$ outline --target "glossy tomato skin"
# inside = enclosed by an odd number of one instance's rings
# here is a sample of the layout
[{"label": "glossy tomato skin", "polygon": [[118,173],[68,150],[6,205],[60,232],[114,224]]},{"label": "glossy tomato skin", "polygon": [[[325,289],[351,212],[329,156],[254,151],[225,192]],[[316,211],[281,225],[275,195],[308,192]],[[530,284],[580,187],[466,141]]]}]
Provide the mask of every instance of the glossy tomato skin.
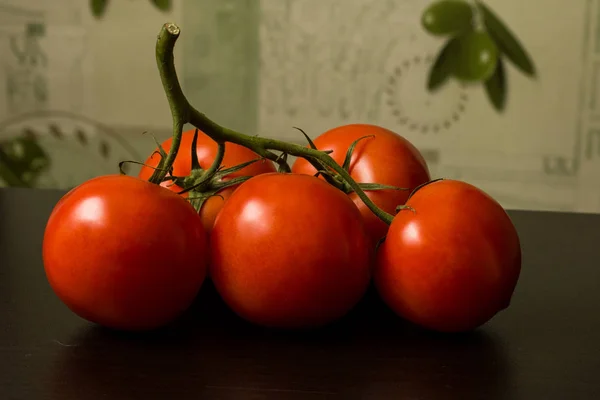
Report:
[{"label": "glossy tomato skin", "polygon": [[415,192],[406,204],[414,210],[404,209],[393,220],[386,239],[379,248],[374,276],[375,285],[382,298],[397,314],[414,323],[429,329],[445,332],[458,332],[472,330],[485,323],[501,310],[508,307],[520,273],[521,265],[521,250],[517,232],[509,217],[499,203],[478,188],[464,182],[452,180],[442,180],[430,183]]},{"label": "glossy tomato skin", "polygon": [[218,216],[211,234],[211,277],[217,290],[231,309],[244,319],[262,326],[287,329],[316,327],[330,323],[348,313],[364,294],[370,281],[370,271],[373,254],[360,214],[352,202],[345,194],[319,179],[304,175],[271,173],[257,176],[245,182],[233,193]]},{"label": "glossy tomato skin", "polygon": [[[173,165],[173,172],[175,176],[185,177],[191,173],[191,148],[195,130],[190,130],[183,133],[176,159]],[[205,228],[210,232],[214,223],[216,216],[229,196],[234,191],[235,187],[230,187],[219,192],[219,196],[212,197],[204,203],[200,213]],[[247,148],[227,141],[225,145],[225,152],[222,164],[223,168],[233,167],[259,158],[258,154]],[[196,152],[200,166],[205,170],[209,168],[216,156],[218,147],[215,141],[199,130],[196,147]],[[267,160],[260,160],[240,170],[228,175],[227,179],[243,176],[251,176],[276,171],[274,164]],[[154,171],[152,167],[156,167],[160,161],[160,155],[155,152],[145,162],[146,166],[142,167],[138,175],[141,179],[148,180]],[[161,185],[176,193],[183,189],[169,181],[165,181]],[[160,144],[167,153],[171,149],[172,137]],[[183,195],[187,197],[187,193]]]},{"label": "glossy tomato skin", "polygon": [[119,175],[110,175],[92,179],[71,190],[55,206],[46,226],[43,242],[43,258],[46,275],[51,287],[60,299],[75,313],[83,318],[106,327],[122,330],[147,330],[160,327],[174,320],[190,306],[205,279],[209,254],[207,234],[197,213],[185,199],[166,189],[134,177]]},{"label": "glossy tomato skin", "polygon": [[[373,136],[361,140],[355,148],[350,165],[349,172],[352,178],[360,183],[379,183],[412,190],[418,186],[430,180],[430,175],[427,164],[418,150],[407,140],[394,132],[379,126],[367,124],[351,124],[334,128],[324,133],[312,141],[319,150],[334,150],[330,155],[338,164],[342,165],[349,147],[356,140],[365,136]],[[395,214],[396,207],[405,203],[411,191],[382,190],[366,192],[367,196],[379,207],[391,214]],[[350,196],[360,210],[373,244],[377,243],[387,232],[388,226],[371,212],[354,192]],[[303,158],[298,158],[292,166],[292,173],[315,175],[315,168]]]}]

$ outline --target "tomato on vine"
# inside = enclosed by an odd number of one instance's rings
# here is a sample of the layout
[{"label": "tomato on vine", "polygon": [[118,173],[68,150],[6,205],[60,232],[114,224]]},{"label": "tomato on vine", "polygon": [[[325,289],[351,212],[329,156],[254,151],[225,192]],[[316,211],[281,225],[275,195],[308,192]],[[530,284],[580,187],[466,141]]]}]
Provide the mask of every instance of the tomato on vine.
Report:
[{"label": "tomato on vine", "polygon": [[486,322],[509,304],[519,276],[521,267],[521,251],[518,233],[502,206],[481,190],[467,183],[453,180],[441,180],[426,184],[414,193],[393,220],[386,238],[379,248],[374,276],[375,285],[385,303],[395,312],[409,321],[429,329],[446,332],[455,332],[472,330]]},{"label": "tomato on vine", "polygon": [[[404,204],[411,190],[430,180],[430,176],[427,164],[417,148],[401,136],[387,129],[375,125],[363,124],[351,124],[334,128],[318,136],[313,142],[318,150],[332,150],[330,156],[340,165],[344,165],[350,175],[356,182],[365,184],[374,183],[391,186],[405,190],[390,189],[370,190],[365,187],[365,193],[376,205],[386,212],[394,214],[397,206]],[[388,226],[375,215],[364,203],[355,192],[349,192],[349,196],[360,210],[373,244],[377,243],[387,232]],[[313,165],[303,158],[298,158],[292,166],[292,173],[314,175],[317,171]],[[356,143],[355,148],[351,149],[352,143]]]},{"label": "tomato on vine", "polygon": [[[141,179],[117,174],[89,180],[67,193],[56,205],[48,221],[43,240],[43,262],[48,281],[59,298],[80,317],[114,329],[143,330],[158,328],[178,318],[191,304],[210,270],[213,283],[226,304],[239,316],[255,324],[279,328],[305,328],[323,326],[343,317],[359,302],[370,282],[376,241],[388,233],[378,250],[373,280],[384,301],[399,315],[426,328],[449,332],[470,330],[484,323],[509,304],[520,273],[521,253],[517,232],[503,208],[483,191],[461,181],[430,181],[429,170],[421,154],[408,140],[382,127],[364,124],[345,125],[324,133],[307,147],[256,136],[252,137],[222,127],[192,107],[183,94],[175,72],[173,47],[181,31],[176,24],[166,23],[159,34],[156,47],[157,63],[173,118],[175,136],[159,146],[140,173]],[[472,37],[462,50],[471,55],[485,39]],[[288,155],[299,157],[290,173],[275,172],[274,162],[282,172],[289,172]],[[207,134],[179,129],[189,122]],[[489,73],[487,66],[478,65],[465,72]],[[229,200],[211,200],[215,194],[221,195]]]},{"label": "tomato on vine", "polygon": [[[177,156],[172,166],[174,177],[188,177],[192,171],[192,145],[195,129],[183,132]],[[217,215],[226,200],[237,187],[234,185],[218,191],[218,195],[212,196],[205,200],[200,209],[200,214],[206,229],[210,231]],[[234,167],[254,160],[258,160],[259,156],[250,149],[227,141],[225,145],[225,151],[221,167],[226,168]],[[204,133],[198,131],[196,147],[196,154],[200,167],[204,170],[209,168],[216,156],[218,147],[216,142]],[[221,180],[225,181],[244,176],[253,176],[264,173],[277,171],[272,162],[267,160],[262,160],[250,164],[237,171],[230,173]],[[148,180],[161,160],[161,156],[157,148],[146,160],[138,175],[141,179]],[[169,179],[160,184],[173,192],[179,192],[184,189]],[[160,144],[166,153],[170,151],[172,140],[172,136]],[[184,192],[183,196],[188,198],[189,192]]]},{"label": "tomato on vine", "polygon": [[305,328],[325,325],[345,315],[361,299],[370,281],[370,269],[373,253],[359,213],[352,201],[342,192],[315,177],[296,174],[271,173],[256,176],[241,184],[225,204],[215,223],[211,236],[211,257],[210,274],[216,288],[228,306],[241,317],[258,325],[280,328]]},{"label": "tomato on vine", "polygon": [[196,211],[184,198],[160,186],[132,177],[121,175],[110,175],[92,179],[71,190],[57,203],[48,220],[43,239],[43,261],[47,278],[56,295],[75,313],[85,319],[107,327],[124,330],[146,330],[160,327],[173,321],[189,307],[200,289],[205,278],[209,253],[208,236]]}]

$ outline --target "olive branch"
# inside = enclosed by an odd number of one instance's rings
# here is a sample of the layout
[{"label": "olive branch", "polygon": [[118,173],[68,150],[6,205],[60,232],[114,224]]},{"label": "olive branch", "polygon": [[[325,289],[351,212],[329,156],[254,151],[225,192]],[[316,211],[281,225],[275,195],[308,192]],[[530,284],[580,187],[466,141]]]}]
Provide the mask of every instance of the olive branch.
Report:
[{"label": "olive branch", "polygon": [[536,70],[531,58],[516,36],[498,16],[480,0],[470,3],[464,0],[438,0],[425,9],[421,17],[421,23],[425,30],[435,36],[447,38],[438,53],[428,75],[427,88],[431,93],[440,88],[452,78],[465,83],[483,83],[487,97],[495,109],[500,112],[505,109],[508,89],[505,64],[507,60],[523,73],[533,79],[536,75]]}]

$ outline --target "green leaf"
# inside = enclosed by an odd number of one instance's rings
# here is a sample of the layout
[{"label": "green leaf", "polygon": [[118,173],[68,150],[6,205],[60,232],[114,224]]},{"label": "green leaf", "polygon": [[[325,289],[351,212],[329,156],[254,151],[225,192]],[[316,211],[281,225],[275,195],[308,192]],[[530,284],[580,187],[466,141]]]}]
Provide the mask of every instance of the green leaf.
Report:
[{"label": "green leaf", "polygon": [[170,10],[171,6],[171,1],[169,0],[151,0],[151,1],[156,7],[162,11],[166,12]]},{"label": "green leaf", "polygon": [[449,40],[442,48],[439,52],[429,72],[427,84],[428,91],[433,91],[438,89],[444,85],[452,74],[452,67],[451,58],[449,52],[451,41]]},{"label": "green leaf", "polygon": [[470,82],[487,81],[494,73],[498,59],[498,50],[494,42],[488,33],[480,31],[473,31],[466,34],[453,38],[450,43],[448,51],[453,75],[460,80],[466,82]]},{"label": "green leaf", "polygon": [[106,11],[106,9],[108,5],[108,0],[90,0],[90,6],[94,17],[99,18],[103,16]]},{"label": "green leaf", "polygon": [[485,82],[485,90],[489,100],[497,111],[501,112],[505,109],[507,94],[507,85],[504,66],[504,62],[501,58],[498,62],[496,70],[493,76],[489,80]]},{"label": "green leaf", "polygon": [[489,33],[502,53],[506,55],[509,60],[524,73],[530,76],[535,76],[536,72],[533,62],[525,50],[516,37],[491,9],[479,1],[475,1],[482,15],[484,23]]},{"label": "green leaf", "polygon": [[441,0],[434,3],[427,7],[423,13],[421,19],[421,23],[425,30],[432,34],[437,36],[448,35],[454,35],[472,29],[473,23],[473,10],[470,4],[463,0]]}]

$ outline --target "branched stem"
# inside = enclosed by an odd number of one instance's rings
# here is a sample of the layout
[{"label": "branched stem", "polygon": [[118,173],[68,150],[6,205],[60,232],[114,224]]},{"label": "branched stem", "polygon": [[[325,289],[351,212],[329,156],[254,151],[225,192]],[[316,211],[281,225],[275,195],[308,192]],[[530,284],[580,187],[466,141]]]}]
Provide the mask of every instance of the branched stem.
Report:
[{"label": "branched stem", "polygon": [[272,139],[246,135],[224,127],[211,120],[204,114],[192,107],[183,93],[177,75],[174,63],[173,50],[180,31],[178,26],[168,22],[162,28],[158,36],[156,47],[156,58],[161,79],[169,104],[173,119],[173,140],[172,145],[163,165],[152,174],[162,178],[171,167],[177,153],[182,134],[182,128],[185,123],[190,123],[210,137],[218,143],[232,142],[250,149],[262,157],[277,163],[289,172],[289,166],[282,166],[282,158],[272,151],[278,151],[313,161],[318,161],[336,171],[348,184],[371,211],[387,224],[391,223],[393,216],[377,207],[368,197],[357,182],[352,179],[347,171],[334,161],[326,152],[294,144]]},{"label": "branched stem", "polygon": [[[225,145],[222,141],[217,143],[218,146],[216,155],[210,167],[204,172],[199,180],[192,186],[179,192],[179,194],[182,194],[198,188],[205,184],[206,182],[210,181],[215,174],[218,170],[223,160],[225,151]],[[193,149],[195,148],[193,145]]]}]

